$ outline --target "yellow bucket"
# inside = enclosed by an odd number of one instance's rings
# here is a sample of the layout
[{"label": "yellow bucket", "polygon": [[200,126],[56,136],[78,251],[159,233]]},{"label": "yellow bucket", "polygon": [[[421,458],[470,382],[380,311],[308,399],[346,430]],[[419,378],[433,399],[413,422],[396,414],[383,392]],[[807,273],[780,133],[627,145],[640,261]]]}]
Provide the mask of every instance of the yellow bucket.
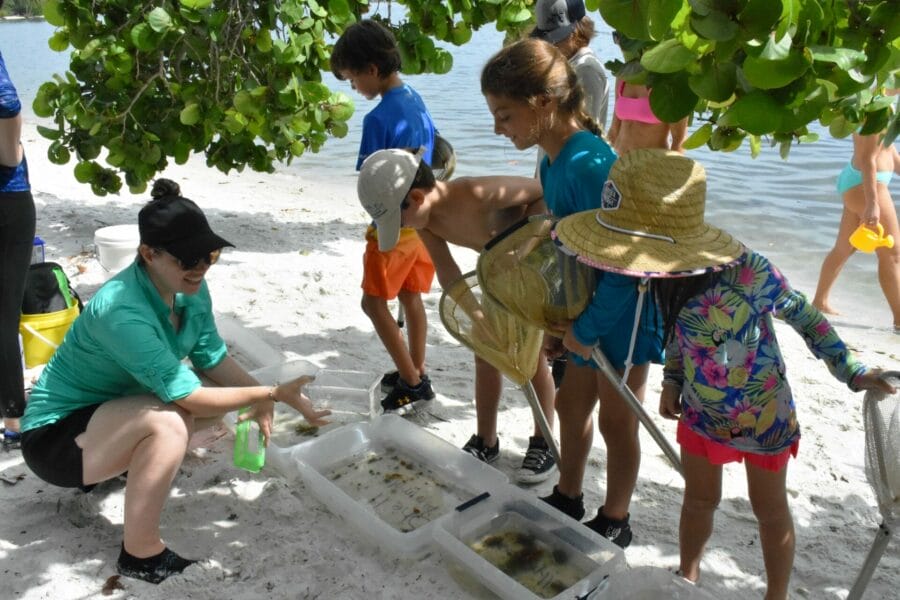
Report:
[{"label": "yellow bucket", "polygon": [[30,314],[22,314],[20,318],[19,331],[22,337],[22,341],[26,368],[30,368],[47,363],[62,341],[69,328],[79,314],[79,308],[76,304],[65,310],[48,313]]}]

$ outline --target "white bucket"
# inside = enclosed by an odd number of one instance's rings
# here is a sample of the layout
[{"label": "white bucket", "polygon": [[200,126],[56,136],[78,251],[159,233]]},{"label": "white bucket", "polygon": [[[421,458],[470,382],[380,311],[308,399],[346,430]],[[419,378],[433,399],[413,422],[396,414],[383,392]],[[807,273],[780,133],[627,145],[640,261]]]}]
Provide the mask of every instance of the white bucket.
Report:
[{"label": "white bucket", "polygon": [[104,276],[107,280],[129,265],[135,258],[137,249],[140,243],[140,237],[138,226],[133,224],[128,224],[104,227],[95,231],[94,239],[99,261],[104,271]]}]

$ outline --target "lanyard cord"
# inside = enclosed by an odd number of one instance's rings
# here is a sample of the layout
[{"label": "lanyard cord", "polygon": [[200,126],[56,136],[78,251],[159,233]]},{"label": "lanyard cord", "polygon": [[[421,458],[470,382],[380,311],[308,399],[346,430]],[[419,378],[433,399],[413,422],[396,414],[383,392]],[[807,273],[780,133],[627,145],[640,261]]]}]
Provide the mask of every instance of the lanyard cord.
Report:
[{"label": "lanyard cord", "polygon": [[633,327],[627,356],[625,362],[625,368],[622,379],[623,384],[627,386],[627,382],[633,363],[633,354],[636,342],[642,310],[645,295],[649,288],[650,282],[650,278],[641,278],[638,287],[638,298],[636,304],[635,314]]}]

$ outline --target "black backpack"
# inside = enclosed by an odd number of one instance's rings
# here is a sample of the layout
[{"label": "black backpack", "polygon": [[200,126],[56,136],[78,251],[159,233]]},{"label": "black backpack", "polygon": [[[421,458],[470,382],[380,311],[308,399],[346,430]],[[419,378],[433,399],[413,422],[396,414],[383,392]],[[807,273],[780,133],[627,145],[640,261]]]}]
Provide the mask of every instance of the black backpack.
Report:
[{"label": "black backpack", "polygon": [[26,276],[25,291],[22,304],[22,314],[37,314],[50,313],[65,310],[77,304],[80,312],[83,308],[83,304],[78,294],[72,287],[68,278],[60,265],[54,262],[43,262],[30,265]]}]

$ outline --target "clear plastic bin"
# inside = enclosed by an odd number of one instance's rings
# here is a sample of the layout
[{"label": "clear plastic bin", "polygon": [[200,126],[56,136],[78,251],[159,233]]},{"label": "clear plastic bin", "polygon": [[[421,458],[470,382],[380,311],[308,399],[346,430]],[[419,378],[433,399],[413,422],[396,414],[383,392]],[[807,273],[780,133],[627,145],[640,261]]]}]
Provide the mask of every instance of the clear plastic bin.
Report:
[{"label": "clear plastic bin", "polygon": [[605,599],[614,600],[714,600],[714,596],[704,590],[665,569],[656,567],[638,567],[624,570],[611,576],[602,595],[597,597],[597,600]]},{"label": "clear plastic bin", "polygon": [[395,415],[383,415],[370,422],[347,425],[331,431],[314,440],[291,448],[291,466],[306,483],[309,490],[332,511],[369,536],[377,544],[399,555],[419,554],[432,543],[432,529],[437,521],[449,514],[460,504],[488,489],[496,489],[509,484],[506,476],[436,436]]},{"label": "clear plastic bin", "polygon": [[300,359],[254,370],[250,373],[263,385],[273,385],[277,382],[285,382],[304,375],[314,376],[315,380],[304,386],[304,390],[317,408],[329,409],[333,412],[328,418],[330,423],[323,427],[310,426],[300,413],[294,409],[281,403],[276,405],[274,426],[271,443],[280,448],[286,448],[306,442],[343,425],[372,419],[378,384],[381,380],[376,372],[321,369],[307,361]]},{"label": "clear plastic bin", "polygon": [[625,568],[624,552],[618,546],[553,508],[535,496],[511,486],[506,486],[489,496],[458,509],[434,528],[433,533],[451,572],[464,588],[472,589],[472,578],[502,598],[513,600],[525,600],[587,598],[604,598],[603,589],[609,576]]}]

